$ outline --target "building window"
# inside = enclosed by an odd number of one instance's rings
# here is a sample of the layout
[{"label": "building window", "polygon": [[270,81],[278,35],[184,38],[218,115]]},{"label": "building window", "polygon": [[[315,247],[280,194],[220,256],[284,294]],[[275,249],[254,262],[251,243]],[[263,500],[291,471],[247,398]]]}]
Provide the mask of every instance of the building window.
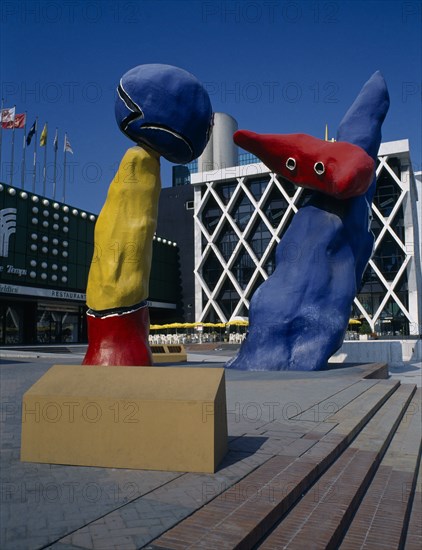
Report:
[{"label": "building window", "polygon": [[266,202],[263,209],[266,216],[268,220],[271,224],[273,228],[277,228],[281,221],[288,207],[287,201],[278,188],[273,188],[271,192],[269,197]]},{"label": "building window", "polygon": [[189,169],[190,173],[197,173],[198,171],[198,159],[195,160],[187,164],[186,167]]},{"label": "building window", "polygon": [[256,201],[259,201],[263,193],[269,182],[269,178],[267,175],[266,177],[254,178],[248,178],[245,183],[247,187],[250,191],[254,197]]},{"label": "building window", "polygon": [[236,188],[237,182],[235,181],[231,181],[233,182],[225,182],[224,184],[220,185],[216,188],[217,192],[218,195],[223,203],[223,204],[227,205]]},{"label": "building window", "polygon": [[246,227],[255,209],[255,208],[250,201],[246,195],[243,193],[237,201],[231,213],[232,217],[235,221],[238,227],[243,231]]},{"label": "building window", "polygon": [[217,301],[226,317],[230,319],[236,307],[240,297],[233,285],[230,279],[226,279],[217,297]]},{"label": "building window", "polygon": [[268,228],[264,222],[260,217],[255,224],[251,235],[249,239],[251,246],[257,258],[260,259],[263,255],[269,244],[271,239],[271,235]]},{"label": "building window", "polygon": [[237,281],[242,289],[245,289],[249,283],[252,277],[255,270],[255,265],[252,259],[244,248],[237,257],[235,261],[231,270]]},{"label": "building window", "polygon": [[209,234],[212,235],[222,215],[222,212],[217,203],[213,197],[209,198],[209,199],[202,215],[202,220],[205,227]]},{"label": "building window", "polygon": [[188,166],[182,165],[177,165],[172,167],[172,185],[173,187],[190,184],[190,171]]},{"label": "building window", "polygon": [[226,262],[229,260],[239,240],[238,236],[229,222],[225,222],[222,231],[221,231],[216,243],[222,255]]},{"label": "building window", "polygon": [[12,345],[21,344],[23,341],[23,311],[22,306],[17,305],[10,306],[6,305],[0,305],[0,344]]},{"label": "building window", "polygon": [[[398,184],[384,166],[377,179],[377,186],[373,201],[376,206],[384,218],[388,218],[390,215],[402,191]],[[395,173],[397,170],[397,163],[389,159],[389,165]]]},{"label": "building window", "polygon": [[390,233],[386,232],[386,233],[380,244],[374,254],[372,258],[374,262],[380,270],[387,281],[393,281],[405,259],[405,253]]},{"label": "building window", "polygon": [[243,153],[239,154],[238,160],[238,164],[241,165],[246,165],[250,164],[261,163],[262,161],[257,157],[251,153],[247,152],[249,153]]},{"label": "building window", "polygon": [[208,256],[204,264],[202,271],[204,280],[210,290],[214,289],[220,277],[223,272],[223,268],[215,255],[213,251],[210,251]]}]

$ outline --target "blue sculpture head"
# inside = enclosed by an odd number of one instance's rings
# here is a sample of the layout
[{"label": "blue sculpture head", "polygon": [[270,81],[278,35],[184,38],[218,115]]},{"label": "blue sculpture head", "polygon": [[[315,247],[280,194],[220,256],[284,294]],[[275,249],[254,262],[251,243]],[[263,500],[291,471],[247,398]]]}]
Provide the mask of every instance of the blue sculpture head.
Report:
[{"label": "blue sculpture head", "polygon": [[200,156],[206,146],[211,132],[213,115],[209,95],[197,78],[185,70],[173,66],[160,64],[146,64],[137,66],[123,75],[118,86],[115,108],[116,119],[120,129],[129,138],[139,144],[146,144],[168,160],[175,163],[187,163]]}]

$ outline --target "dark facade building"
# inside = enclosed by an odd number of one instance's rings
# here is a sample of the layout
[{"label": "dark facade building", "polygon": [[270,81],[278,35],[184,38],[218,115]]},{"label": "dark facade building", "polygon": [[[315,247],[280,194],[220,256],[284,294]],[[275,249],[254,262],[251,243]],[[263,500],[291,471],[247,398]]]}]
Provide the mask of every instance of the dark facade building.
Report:
[{"label": "dark facade building", "polygon": [[[85,292],[89,268],[94,251],[94,230],[96,215],[4,184],[0,184],[0,345],[68,343],[85,342],[87,338],[85,315]],[[181,292],[178,248],[173,238],[166,239],[155,236],[153,246],[153,262],[151,271],[149,304],[151,321],[155,323],[173,322],[181,316]]]},{"label": "dark facade building", "polygon": [[180,315],[176,321],[195,322],[195,313],[194,309],[195,303],[194,252],[194,190],[192,185],[177,185],[173,187],[162,189],[160,197],[157,230],[160,239],[171,240],[177,242],[177,249],[180,255],[180,279],[182,291]]},{"label": "dark facade building", "polygon": [[190,176],[191,170],[188,165],[177,165],[172,167],[172,186],[174,187],[184,185],[190,184]]}]

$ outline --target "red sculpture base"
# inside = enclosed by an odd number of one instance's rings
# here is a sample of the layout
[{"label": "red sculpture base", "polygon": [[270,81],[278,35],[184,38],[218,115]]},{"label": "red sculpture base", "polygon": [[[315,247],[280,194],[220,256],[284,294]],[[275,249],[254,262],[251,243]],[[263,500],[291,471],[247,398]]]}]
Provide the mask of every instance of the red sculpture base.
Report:
[{"label": "red sculpture base", "polygon": [[149,326],[149,314],[148,307],[143,307],[127,313],[100,317],[96,317],[88,313],[87,317],[88,325],[88,348],[82,364],[87,365],[120,366],[151,366],[153,362],[151,351],[148,344]]}]

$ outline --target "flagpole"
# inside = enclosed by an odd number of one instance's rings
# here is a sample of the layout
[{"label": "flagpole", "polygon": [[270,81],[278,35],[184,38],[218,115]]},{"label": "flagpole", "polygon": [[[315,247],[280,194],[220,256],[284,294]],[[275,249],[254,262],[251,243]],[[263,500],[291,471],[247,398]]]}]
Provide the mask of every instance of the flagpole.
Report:
[{"label": "flagpole", "polygon": [[23,152],[21,168],[21,188],[25,190],[25,180],[26,158],[26,145],[27,123],[27,111],[25,111],[25,123],[24,127],[23,148]]},{"label": "flagpole", "polygon": [[2,167],[1,163],[2,149],[2,133],[3,127],[2,129],[3,116],[4,100],[2,97],[1,102],[0,121],[0,181],[1,179]]},{"label": "flagpole", "polygon": [[57,160],[58,140],[58,128],[56,128],[56,131],[54,141],[54,160],[53,181],[53,199],[55,199],[56,195],[56,186],[57,166]]},{"label": "flagpole", "polygon": [[44,162],[43,181],[43,196],[47,195],[46,194],[46,169],[47,153],[47,149],[48,129],[48,123],[46,122],[44,127],[46,130],[45,140],[44,147]]},{"label": "flagpole", "polygon": [[63,201],[61,202],[65,202],[66,192],[66,159],[67,155],[66,146],[67,139],[67,135],[65,132],[64,151],[64,163],[63,182]]},{"label": "flagpole", "polygon": [[[13,183],[13,179],[14,159],[14,149],[15,129],[15,117],[13,120],[12,136],[11,153],[11,163],[10,180],[10,184],[12,187]],[[14,110],[16,107],[17,106],[14,106]]]},{"label": "flagpole", "polygon": [[35,133],[34,137],[35,137],[34,149],[33,166],[33,177],[32,188],[32,192],[35,193],[36,183],[36,166],[37,146],[37,141],[38,121],[38,117],[36,117]]}]

